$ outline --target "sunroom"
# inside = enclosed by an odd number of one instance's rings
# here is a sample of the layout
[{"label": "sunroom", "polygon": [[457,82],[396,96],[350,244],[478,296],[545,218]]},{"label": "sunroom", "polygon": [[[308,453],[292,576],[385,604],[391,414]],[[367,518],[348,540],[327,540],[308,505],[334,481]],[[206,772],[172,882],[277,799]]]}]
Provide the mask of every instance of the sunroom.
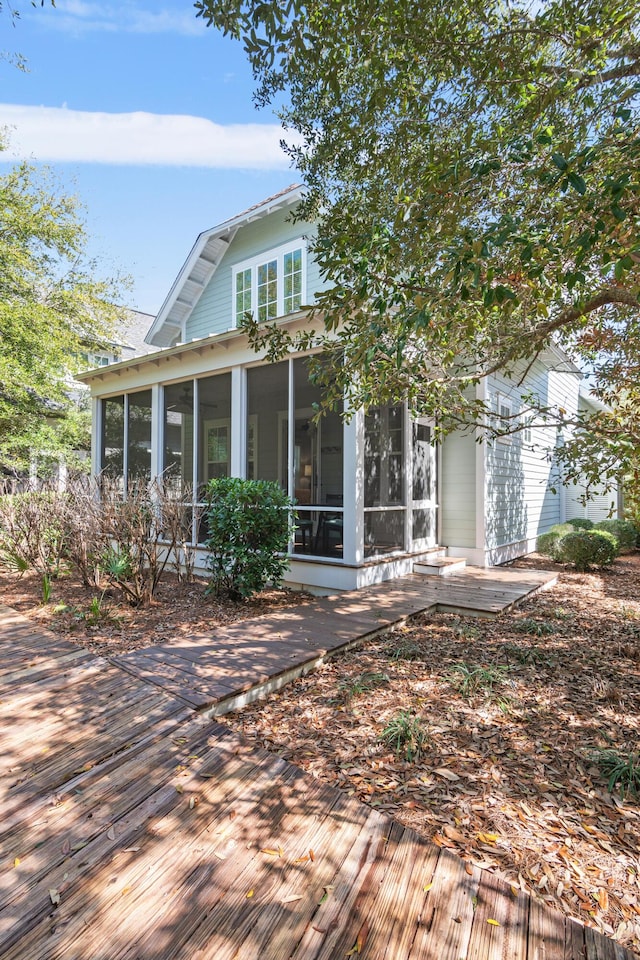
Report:
[{"label": "sunroom", "polygon": [[341,408],[317,418],[316,409],[321,399],[319,387],[310,381],[308,356],[295,356],[277,363],[259,362],[237,331],[172,347],[130,362],[92,371],[81,378],[91,386],[94,406],[93,470],[96,475],[105,475],[121,483],[123,492],[133,480],[160,480],[180,492],[192,519],[191,534],[202,568],[206,563],[206,518],[202,510],[206,482],[216,477],[231,476],[277,481],[295,503],[288,581],[291,585],[320,590],[351,589],[411,571],[415,559],[438,545],[437,454],[429,421],[412,421],[402,405],[374,408],[345,417]]}]

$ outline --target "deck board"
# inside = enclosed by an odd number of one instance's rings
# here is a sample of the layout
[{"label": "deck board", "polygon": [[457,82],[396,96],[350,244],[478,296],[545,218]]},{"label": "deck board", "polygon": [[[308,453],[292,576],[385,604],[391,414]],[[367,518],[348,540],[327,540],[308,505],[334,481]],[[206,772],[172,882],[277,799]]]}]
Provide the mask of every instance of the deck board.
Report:
[{"label": "deck board", "polygon": [[[198,644],[137,652],[131,662],[168,685],[163,688],[98,657],[89,657],[84,665],[68,666],[64,642],[42,670],[0,682],[0,856],[0,955],[5,960],[267,960],[335,960],[356,949],[363,960],[632,960],[631,952],[517,892],[490,873],[481,872],[398,823],[242,738],[190,708],[169,686],[199,688],[222,662],[220,682],[236,676],[247,682],[251,652],[269,653],[269,629],[263,617],[254,637],[246,624],[234,634],[241,647],[226,666],[208,639],[202,660],[193,655]],[[291,649],[296,657],[308,650],[298,642],[288,648],[285,624],[298,621],[288,616],[275,636],[269,670]],[[21,636],[21,657],[47,649],[48,634]],[[358,597],[356,631],[381,619],[362,616]],[[355,627],[342,613],[343,634]]]}]

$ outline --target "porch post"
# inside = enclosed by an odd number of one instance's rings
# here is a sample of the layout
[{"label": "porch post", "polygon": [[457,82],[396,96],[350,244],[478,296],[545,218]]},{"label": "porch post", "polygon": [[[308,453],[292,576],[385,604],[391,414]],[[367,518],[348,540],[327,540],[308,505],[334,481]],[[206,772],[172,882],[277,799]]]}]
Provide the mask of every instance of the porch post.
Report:
[{"label": "porch post", "polygon": [[91,397],[91,475],[96,478],[99,474],[102,466],[101,459],[103,431],[103,410],[101,398],[96,397]]},{"label": "porch post", "polygon": [[152,422],[151,433],[150,478],[152,482],[159,478],[162,474],[163,470],[163,444],[162,389],[158,383],[151,386],[151,418]]},{"label": "porch post", "polygon": [[343,424],[343,498],[344,506],[343,529],[343,558],[346,563],[357,564],[364,560],[364,413],[360,410],[354,414],[349,422]]},{"label": "porch post", "polygon": [[231,440],[230,472],[232,477],[246,477],[246,440],[247,436],[246,411],[246,373],[243,367],[233,367],[231,371],[231,427],[230,432]]}]

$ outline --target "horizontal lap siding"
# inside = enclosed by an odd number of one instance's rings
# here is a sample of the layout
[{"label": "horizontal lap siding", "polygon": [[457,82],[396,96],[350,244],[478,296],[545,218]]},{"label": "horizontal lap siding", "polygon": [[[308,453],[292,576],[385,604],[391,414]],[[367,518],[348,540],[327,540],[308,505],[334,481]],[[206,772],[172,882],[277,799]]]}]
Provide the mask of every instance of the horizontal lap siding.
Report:
[{"label": "horizontal lap siding", "polygon": [[472,548],[476,546],[476,443],[472,434],[463,435],[454,433],[448,436],[442,444],[441,475],[439,497],[441,513],[441,537],[443,545]]},{"label": "horizontal lap siding", "polygon": [[[531,443],[525,442],[522,434],[516,435],[508,442],[498,440],[486,446],[487,498],[485,515],[487,546],[491,548],[534,538],[561,520],[561,490],[556,467],[553,462],[553,450],[559,438],[555,427],[542,425],[532,427]],[[519,396],[530,391],[535,392],[544,405],[564,407],[570,415],[577,407],[578,380],[573,374],[548,368],[540,361],[536,361],[522,386],[516,387],[514,382],[500,377],[492,377],[489,386],[489,396],[493,399],[498,391],[505,398],[513,400],[519,409]]]},{"label": "horizontal lap siding", "polygon": [[[233,268],[238,264],[301,237],[310,236],[313,229],[309,224],[290,222],[290,211],[280,210],[240,228],[187,321],[185,335],[185,341],[227,331],[233,327]],[[319,286],[317,266],[307,264],[307,288],[305,300],[312,300]]]}]

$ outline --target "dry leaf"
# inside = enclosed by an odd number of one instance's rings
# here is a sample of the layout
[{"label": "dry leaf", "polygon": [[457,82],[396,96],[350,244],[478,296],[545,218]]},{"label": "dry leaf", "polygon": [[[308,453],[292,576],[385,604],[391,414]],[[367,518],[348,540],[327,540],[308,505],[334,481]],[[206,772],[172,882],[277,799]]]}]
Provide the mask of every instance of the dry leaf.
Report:
[{"label": "dry leaf", "polygon": [[347,952],[346,956],[351,956],[355,954],[360,954],[364,945],[365,945],[368,934],[368,923],[364,922],[359,932],[355,943],[351,950]]},{"label": "dry leaf", "polygon": [[48,892],[52,904],[55,906],[59,905],[61,901],[61,897],[59,891],[54,888],[49,888]]},{"label": "dry leaf", "polygon": [[499,926],[500,924],[497,920],[490,918],[488,918],[487,921],[488,924],[496,926]]},{"label": "dry leaf", "polygon": [[254,890],[252,889],[246,894],[246,898],[249,899],[253,897],[254,895]]},{"label": "dry leaf", "polygon": [[281,857],[283,852],[282,848],[274,849],[266,848],[261,850],[262,853],[270,856],[277,857]]},{"label": "dry leaf", "polygon": [[115,829],[112,825],[107,831],[107,836],[109,840],[115,840]]},{"label": "dry leaf", "polygon": [[14,867],[20,866],[19,865],[21,861],[20,858],[16,857],[14,860]]},{"label": "dry leaf", "polygon": [[302,899],[304,895],[298,894],[291,894],[282,898],[281,903],[286,904],[298,901]]},{"label": "dry leaf", "polygon": [[458,775],[448,768],[436,768],[433,772],[446,779],[450,781],[457,781],[461,778]]}]

